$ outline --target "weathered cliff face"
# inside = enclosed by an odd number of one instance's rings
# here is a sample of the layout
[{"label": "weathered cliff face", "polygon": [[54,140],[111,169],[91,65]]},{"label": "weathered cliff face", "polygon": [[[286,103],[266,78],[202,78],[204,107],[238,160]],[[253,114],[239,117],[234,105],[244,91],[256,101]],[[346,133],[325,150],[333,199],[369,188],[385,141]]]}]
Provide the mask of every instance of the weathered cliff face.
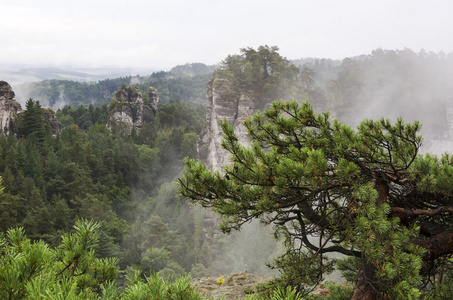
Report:
[{"label": "weathered cliff face", "polygon": [[219,124],[225,119],[229,124],[233,124],[235,128],[235,132],[240,142],[247,145],[249,141],[245,128],[242,123],[247,117],[264,108],[270,107],[271,100],[252,101],[249,97],[237,93],[230,82],[224,79],[215,78],[208,83],[207,90],[207,103],[206,126],[204,132],[201,134],[197,149],[198,153],[198,159],[213,170],[220,170],[223,165],[228,164],[229,158],[226,151],[221,148],[220,143],[223,137],[223,133]]},{"label": "weathered cliff face", "polygon": [[134,86],[122,87],[116,94],[116,103],[111,113],[111,116],[106,126],[111,129],[121,127],[130,134],[133,128],[141,128],[143,124],[152,124],[158,109],[159,96],[158,95],[157,90],[151,87],[149,90],[150,107],[144,104],[143,96],[139,88]]},{"label": "weathered cliff face", "polygon": [[[212,170],[221,170],[221,167],[229,163],[229,155],[220,145],[223,138],[223,133],[219,123],[225,119],[229,124],[233,124],[235,132],[240,142],[245,145],[249,145],[249,139],[244,126],[241,124],[247,117],[253,115],[258,109],[251,99],[236,92],[233,86],[228,80],[216,78],[210,81],[207,86],[207,96],[206,123],[204,131],[201,133],[197,148],[197,159],[203,162],[206,166]],[[217,228],[211,224],[219,224],[219,218],[211,212],[207,210],[203,212],[205,220],[205,227]],[[259,106],[264,106],[261,102]],[[215,234],[219,233],[216,229]]]},{"label": "weathered cliff face", "polygon": [[17,116],[22,110],[21,106],[18,102],[14,100],[15,94],[11,87],[8,83],[4,81],[0,81],[0,129],[7,135],[11,133],[17,133],[17,126],[16,122]]}]

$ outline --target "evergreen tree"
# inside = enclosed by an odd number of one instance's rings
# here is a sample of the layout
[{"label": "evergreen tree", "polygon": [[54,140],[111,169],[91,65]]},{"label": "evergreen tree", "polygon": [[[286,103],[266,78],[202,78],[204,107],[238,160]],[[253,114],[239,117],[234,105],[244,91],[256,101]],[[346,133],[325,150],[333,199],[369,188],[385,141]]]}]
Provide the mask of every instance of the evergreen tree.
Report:
[{"label": "evergreen tree", "polygon": [[[332,269],[332,262],[325,257],[326,253],[335,252],[359,258],[361,263],[353,299],[414,299],[420,296],[421,280],[428,280],[438,272],[438,261],[453,254],[453,242],[451,238],[453,189],[453,158],[445,154],[441,159],[431,156],[417,156],[422,140],[417,134],[420,123],[408,124],[399,119],[394,125],[384,119],[377,121],[365,120],[354,130],[325,113],[316,115],[307,101],[301,107],[295,102],[274,102],[272,108],[243,122],[251,137],[251,147],[244,147],[239,143],[232,126],[225,121],[221,123],[225,136],[221,146],[231,154],[231,164],[223,168],[222,173],[209,171],[202,163],[186,158],[186,169],[179,183],[181,193],[193,201],[211,209],[223,216],[222,231],[229,232],[256,218],[267,224],[275,224],[275,235],[285,239],[286,253],[275,261],[274,265],[283,271],[281,278],[274,281],[276,285],[290,285],[301,291],[308,290],[322,279],[322,274]],[[311,237],[319,239],[315,243]]]},{"label": "evergreen tree", "polygon": [[45,124],[43,118],[43,110],[39,102],[34,100],[30,98],[26,103],[25,110],[22,112],[18,126],[18,136],[22,138],[26,138],[32,135],[36,136],[39,142],[43,142],[45,138]]},{"label": "evergreen tree", "polygon": [[295,66],[291,64],[289,60],[279,55],[278,51],[278,47],[260,46],[257,50],[250,48],[241,49],[242,54],[229,56],[223,61],[219,69],[216,70],[215,75],[220,78],[228,79],[232,83],[235,88],[237,93],[243,93],[249,96],[253,100],[258,100],[257,103],[265,99],[277,100],[281,98],[294,97],[297,93],[292,92],[298,81],[299,69]]}]

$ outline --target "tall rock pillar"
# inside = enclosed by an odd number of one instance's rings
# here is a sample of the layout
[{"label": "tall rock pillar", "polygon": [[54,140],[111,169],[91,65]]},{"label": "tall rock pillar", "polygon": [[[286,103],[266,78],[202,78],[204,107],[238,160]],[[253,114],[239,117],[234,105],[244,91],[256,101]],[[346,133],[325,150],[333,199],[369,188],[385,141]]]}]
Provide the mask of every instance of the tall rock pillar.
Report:
[{"label": "tall rock pillar", "polygon": [[0,81],[0,129],[7,135],[11,133],[17,133],[17,127],[16,120],[15,116],[21,112],[22,110],[21,106],[18,102],[14,100],[15,94],[11,87],[8,83],[4,81]]}]

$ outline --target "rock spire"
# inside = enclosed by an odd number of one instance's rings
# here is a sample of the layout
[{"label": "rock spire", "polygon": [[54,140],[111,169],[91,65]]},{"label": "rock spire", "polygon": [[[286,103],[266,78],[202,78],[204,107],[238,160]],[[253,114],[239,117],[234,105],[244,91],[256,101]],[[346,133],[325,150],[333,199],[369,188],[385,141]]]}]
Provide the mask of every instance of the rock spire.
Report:
[{"label": "rock spire", "polygon": [[140,129],[145,124],[153,124],[155,115],[156,115],[158,108],[159,98],[157,90],[151,86],[149,89],[149,105],[145,104],[141,90],[137,87],[132,85],[127,87],[125,86],[116,92],[115,100],[116,101],[111,112],[111,116],[107,124],[108,128],[112,129],[114,128],[124,130],[126,134],[131,134],[133,128]]},{"label": "rock spire", "polygon": [[6,134],[13,133],[17,132],[16,116],[22,111],[21,105],[15,100],[14,101],[15,94],[11,87],[8,83],[4,81],[0,81],[0,129]]}]

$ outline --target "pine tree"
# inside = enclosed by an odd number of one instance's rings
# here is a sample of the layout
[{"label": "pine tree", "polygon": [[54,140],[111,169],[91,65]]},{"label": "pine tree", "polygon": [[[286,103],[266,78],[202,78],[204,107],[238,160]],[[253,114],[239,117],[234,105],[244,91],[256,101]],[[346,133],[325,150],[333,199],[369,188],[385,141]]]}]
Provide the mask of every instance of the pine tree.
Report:
[{"label": "pine tree", "polygon": [[[452,225],[453,157],[446,155],[439,159],[433,156],[418,156],[422,138],[417,133],[420,127],[419,123],[408,124],[399,119],[392,125],[389,120],[365,120],[355,130],[331,117],[329,113],[315,114],[308,101],[299,106],[296,102],[275,102],[270,109],[243,122],[251,137],[251,147],[245,147],[239,143],[232,126],[224,120],[221,124],[225,136],[221,146],[229,152],[231,163],[220,172],[209,171],[202,163],[187,158],[184,175],[179,181],[181,193],[192,201],[212,209],[223,216],[222,231],[229,232],[256,218],[275,227],[275,235],[284,239],[286,253],[273,264],[283,272],[281,278],[274,281],[276,285],[293,286],[299,291],[309,290],[321,280],[324,273],[332,269],[332,263],[323,254],[334,252],[359,258],[361,263],[353,299],[384,299],[417,298],[420,294],[420,283],[437,273],[437,261],[453,253]],[[320,240],[314,243],[312,237],[316,237]]]},{"label": "pine tree", "polygon": [[256,50],[252,48],[247,48],[241,49],[241,55],[236,55],[228,56],[222,63],[215,73],[216,77],[226,79],[230,81],[238,94],[242,93],[248,96],[253,100],[258,100],[257,104],[265,99],[276,100],[280,98],[293,97],[297,95],[291,91],[291,87],[297,86],[298,76],[300,72],[298,68],[290,63],[290,61],[280,55],[276,46],[271,47],[267,46],[261,46]]},{"label": "pine tree", "polygon": [[26,138],[32,135],[36,136],[39,142],[43,142],[45,138],[45,124],[43,118],[43,110],[39,102],[34,100],[30,98],[26,103],[26,108],[20,116],[20,120],[18,126],[18,136],[22,138]]}]

